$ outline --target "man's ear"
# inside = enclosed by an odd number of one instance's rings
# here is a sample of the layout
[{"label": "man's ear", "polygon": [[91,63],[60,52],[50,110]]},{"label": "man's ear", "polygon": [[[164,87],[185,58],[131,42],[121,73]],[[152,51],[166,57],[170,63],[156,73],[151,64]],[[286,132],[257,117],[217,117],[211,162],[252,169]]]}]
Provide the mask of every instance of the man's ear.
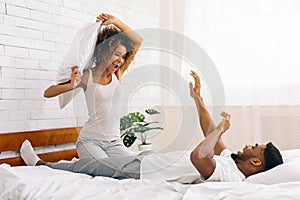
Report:
[{"label": "man's ear", "polygon": [[256,167],[260,167],[262,165],[262,161],[258,158],[256,157],[254,157],[250,159],[251,164]]}]

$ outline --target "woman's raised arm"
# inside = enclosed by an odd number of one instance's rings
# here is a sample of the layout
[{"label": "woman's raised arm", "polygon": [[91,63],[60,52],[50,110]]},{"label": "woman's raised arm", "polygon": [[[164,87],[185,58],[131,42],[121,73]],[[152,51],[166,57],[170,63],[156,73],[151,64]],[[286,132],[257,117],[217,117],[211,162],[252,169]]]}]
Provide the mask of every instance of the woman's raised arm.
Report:
[{"label": "woman's raised arm", "polygon": [[126,33],[129,38],[133,43],[135,49],[138,49],[140,46],[143,40],[143,38],[136,32],[126,24],[122,21],[120,20],[116,17],[112,15],[106,13],[102,13],[97,17],[96,22],[103,21],[102,23],[103,25],[107,25],[112,24],[118,27],[121,31]]}]

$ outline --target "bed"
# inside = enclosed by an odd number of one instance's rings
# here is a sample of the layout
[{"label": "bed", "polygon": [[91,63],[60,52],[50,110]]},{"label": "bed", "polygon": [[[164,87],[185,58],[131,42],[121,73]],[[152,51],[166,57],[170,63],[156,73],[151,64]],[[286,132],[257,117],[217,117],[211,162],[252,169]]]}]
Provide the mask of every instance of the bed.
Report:
[{"label": "bed", "polygon": [[[52,169],[45,166],[38,166],[34,167],[24,166],[23,160],[18,157],[0,159],[0,200],[17,199],[38,199],[40,200],[47,199],[137,199],[141,198],[144,200],[151,199],[181,199],[185,200],[192,199],[268,199],[300,199],[300,172],[299,168],[300,160],[300,149],[283,150],[284,164],[266,172],[255,175],[247,178],[245,182],[211,182],[196,184],[182,184],[174,182],[168,182],[161,180],[134,180],[132,179],[120,180],[104,177],[92,177],[87,175]],[[18,150],[25,139],[29,139],[35,148],[52,145],[60,145],[66,143],[75,143],[80,128],[66,128],[24,132],[18,133],[0,134],[0,152],[10,151],[14,151]],[[68,161],[78,157],[75,149],[68,149],[64,150],[50,152],[39,154],[43,159],[51,161],[57,161],[63,159]]]}]

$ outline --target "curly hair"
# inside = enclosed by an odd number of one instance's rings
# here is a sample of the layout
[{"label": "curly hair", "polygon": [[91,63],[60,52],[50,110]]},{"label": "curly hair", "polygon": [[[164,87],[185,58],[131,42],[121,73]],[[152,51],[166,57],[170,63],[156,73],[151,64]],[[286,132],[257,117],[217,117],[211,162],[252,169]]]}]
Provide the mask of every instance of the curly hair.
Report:
[{"label": "curly hair", "polygon": [[[109,59],[113,54],[117,47],[121,45],[125,46],[127,52],[125,57],[125,61],[123,65],[121,67],[123,71],[127,69],[130,63],[133,61],[136,51],[133,47],[133,45],[131,41],[126,34],[126,33],[120,31],[117,27],[113,25],[110,25],[106,27],[99,33],[96,45],[94,52],[93,58],[96,65],[97,66],[101,63],[107,63]],[[119,68],[115,73],[117,74],[119,70]]]}]

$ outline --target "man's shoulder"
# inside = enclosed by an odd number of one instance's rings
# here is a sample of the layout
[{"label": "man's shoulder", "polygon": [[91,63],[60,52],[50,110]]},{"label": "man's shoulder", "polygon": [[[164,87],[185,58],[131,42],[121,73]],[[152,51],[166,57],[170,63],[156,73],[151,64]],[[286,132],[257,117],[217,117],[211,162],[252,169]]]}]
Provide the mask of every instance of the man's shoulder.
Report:
[{"label": "man's shoulder", "polygon": [[224,149],[220,154],[220,156],[225,157],[230,157],[232,153],[229,149]]}]

